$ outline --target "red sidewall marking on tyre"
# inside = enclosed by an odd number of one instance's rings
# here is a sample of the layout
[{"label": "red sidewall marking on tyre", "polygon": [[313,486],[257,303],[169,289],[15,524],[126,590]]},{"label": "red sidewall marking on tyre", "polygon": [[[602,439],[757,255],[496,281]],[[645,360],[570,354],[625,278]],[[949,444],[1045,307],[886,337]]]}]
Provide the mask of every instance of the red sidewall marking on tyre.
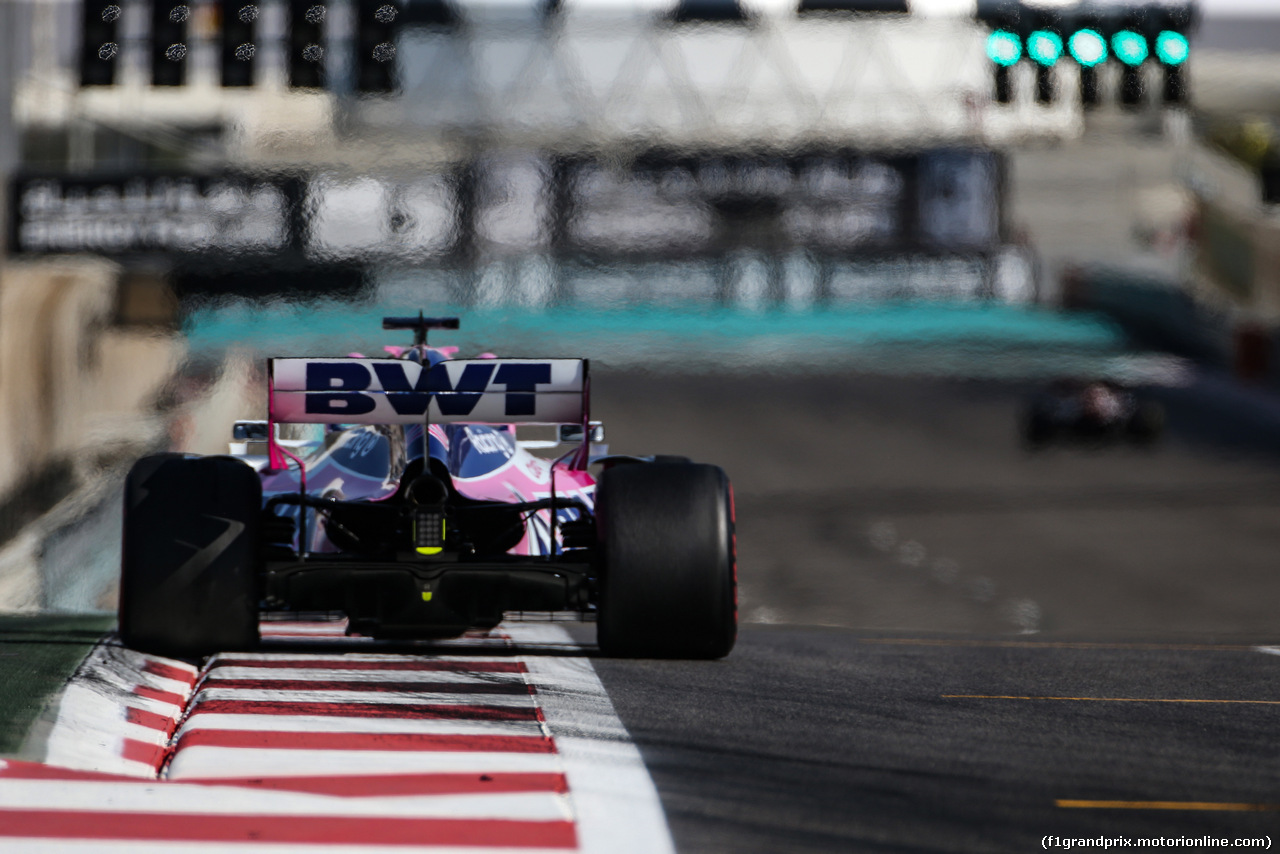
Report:
[{"label": "red sidewall marking on tyre", "polygon": [[730,518],[730,525],[731,535],[730,542],[732,573],[734,621],[735,626],[739,624],[738,579],[737,554],[736,543],[736,501],[733,487],[731,482],[728,486]]}]

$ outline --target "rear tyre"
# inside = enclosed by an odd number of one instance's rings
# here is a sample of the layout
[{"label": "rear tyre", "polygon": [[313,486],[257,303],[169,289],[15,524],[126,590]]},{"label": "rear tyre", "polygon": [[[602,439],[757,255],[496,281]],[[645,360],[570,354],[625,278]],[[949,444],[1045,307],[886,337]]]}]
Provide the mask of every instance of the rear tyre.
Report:
[{"label": "rear tyre", "polygon": [[1022,430],[1024,442],[1031,448],[1041,448],[1051,443],[1055,437],[1055,426],[1052,416],[1043,406],[1033,405],[1024,416]]},{"label": "rear tyre", "polygon": [[598,619],[598,640],[601,651],[610,656],[631,657],[713,659],[727,655],[735,644],[737,630],[734,513],[729,480],[717,466],[683,463],[657,463],[610,468],[603,473],[597,487],[596,517],[599,542],[601,588]]},{"label": "rear tyre", "polygon": [[1156,443],[1163,431],[1164,423],[1164,408],[1157,402],[1141,402],[1136,408],[1126,425],[1126,431],[1130,439],[1137,444],[1144,445]]},{"label": "rear tyre", "polygon": [[122,566],[119,606],[119,630],[124,643],[135,650],[175,657],[198,657],[225,650],[241,650],[255,646],[258,640],[257,549],[262,492],[259,478],[251,467],[231,457],[187,457],[177,454],[160,454],[140,459],[131,470],[125,484]]}]

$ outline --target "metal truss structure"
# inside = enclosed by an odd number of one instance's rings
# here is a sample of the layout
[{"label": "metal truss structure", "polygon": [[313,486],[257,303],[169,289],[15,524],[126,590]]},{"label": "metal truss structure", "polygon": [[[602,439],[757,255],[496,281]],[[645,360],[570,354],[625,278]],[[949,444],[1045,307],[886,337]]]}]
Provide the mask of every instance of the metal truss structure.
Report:
[{"label": "metal truss structure", "polygon": [[[18,89],[18,121],[47,128],[97,124],[151,136],[176,127],[222,125],[237,148],[226,153],[238,163],[353,161],[368,153],[359,140],[376,136],[402,151],[406,161],[456,162],[493,147],[567,154],[645,151],[657,147],[700,150],[747,151],[832,147],[906,151],[953,146],[998,146],[1077,135],[1082,129],[1079,101],[1064,97],[1049,106],[1022,99],[1010,105],[993,104],[984,27],[965,18],[758,14],[737,22],[677,22],[669,10],[613,11],[569,5],[554,14],[463,6],[459,23],[449,27],[405,26],[396,52],[400,90],[393,95],[360,98],[350,93],[350,70],[335,62],[333,91],[287,89],[280,41],[286,24],[279,0],[263,5],[257,86],[227,92],[218,86],[214,36],[194,32],[187,86],[167,89],[148,86],[142,68],[143,32],[127,26],[118,86],[81,89],[74,87],[66,22],[72,4],[54,2],[35,16],[34,36],[58,42],[33,52],[32,71]],[[329,56],[339,57],[350,33],[337,25],[330,32]],[[124,20],[139,19],[126,0]],[[198,1],[193,20],[202,20]]]}]

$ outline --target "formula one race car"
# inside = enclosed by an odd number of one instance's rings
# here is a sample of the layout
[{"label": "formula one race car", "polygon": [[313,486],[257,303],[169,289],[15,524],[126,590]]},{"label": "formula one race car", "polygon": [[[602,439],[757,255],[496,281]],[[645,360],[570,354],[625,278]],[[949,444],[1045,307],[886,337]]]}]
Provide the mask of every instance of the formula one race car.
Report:
[{"label": "formula one race car", "polygon": [[[458,328],[457,318],[384,318],[383,329],[413,329],[414,345],[388,348],[391,358],[281,358],[268,361],[268,422],[238,422],[232,455],[200,457],[168,452],[136,462],[126,482],[119,622],[124,643],[139,650],[186,658],[254,647],[264,612],[344,612],[351,632],[376,638],[425,639],[495,627],[509,612],[572,612],[596,620],[600,650],[617,656],[715,658],[728,654],[736,639],[736,561],[731,485],[722,469],[676,457],[598,456],[591,451],[603,428],[589,419],[588,361],[579,359],[454,359],[426,343],[428,329]],[[557,443],[518,440],[518,428],[530,424],[551,424],[576,447],[555,461],[531,454],[530,447]]]},{"label": "formula one race car", "polygon": [[1097,443],[1124,439],[1139,444],[1149,444],[1158,439],[1163,429],[1164,409],[1156,402],[1142,400],[1131,390],[1110,381],[1059,380],[1035,398],[1026,410],[1023,421],[1023,438],[1034,448],[1059,440],[1072,440]]}]

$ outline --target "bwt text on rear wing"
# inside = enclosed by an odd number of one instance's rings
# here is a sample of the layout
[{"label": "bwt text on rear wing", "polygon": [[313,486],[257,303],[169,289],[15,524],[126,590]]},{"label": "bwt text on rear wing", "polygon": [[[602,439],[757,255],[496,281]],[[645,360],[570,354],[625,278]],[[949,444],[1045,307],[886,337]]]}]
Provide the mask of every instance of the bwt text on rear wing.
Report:
[{"label": "bwt text on rear wing", "polygon": [[584,359],[480,359],[443,361],[431,367],[400,359],[330,358],[282,358],[269,360],[269,410],[271,421],[287,423],[358,424],[488,423],[495,424],[585,424],[588,417],[588,361]]}]

